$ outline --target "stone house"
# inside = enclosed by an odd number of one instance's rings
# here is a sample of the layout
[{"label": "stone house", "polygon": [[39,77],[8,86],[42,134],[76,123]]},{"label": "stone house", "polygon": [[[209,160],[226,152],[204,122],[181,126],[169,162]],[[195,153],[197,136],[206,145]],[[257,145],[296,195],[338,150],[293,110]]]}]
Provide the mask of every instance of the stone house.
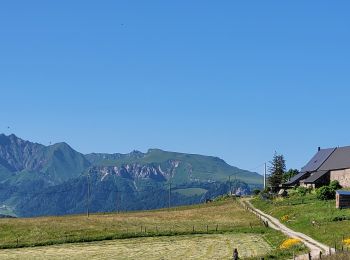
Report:
[{"label": "stone house", "polygon": [[329,184],[331,181],[335,180],[339,181],[340,185],[344,187],[350,187],[350,145],[345,147],[341,147],[324,149],[319,148],[317,152],[306,165],[302,168],[300,173],[292,178],[282,186],[288,187],[301,185],[307,187],[317,188],[321,186]]}]

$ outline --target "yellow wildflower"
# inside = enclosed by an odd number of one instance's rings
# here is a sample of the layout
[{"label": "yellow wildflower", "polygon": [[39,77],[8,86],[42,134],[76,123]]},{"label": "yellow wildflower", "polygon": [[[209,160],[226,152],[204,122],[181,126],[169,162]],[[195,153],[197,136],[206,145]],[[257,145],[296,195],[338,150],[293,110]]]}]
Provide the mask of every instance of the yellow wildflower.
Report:
[{"label": "yellow wildflower", "polygon": [[287,215],[285,215],[281,217],[281,221],[285,222],[289,220],[289,216]]},{"label": "yellow wildflower", "polygon": [[300,239],[294,238],[290,238],[286,240],[280,245],[280,249],[288,249],[301,243]]},{"label": "yellow wildflower", "polygon": [[345,239],[343,240],[343,244],[347,246],[350,246],[350,238]]}]

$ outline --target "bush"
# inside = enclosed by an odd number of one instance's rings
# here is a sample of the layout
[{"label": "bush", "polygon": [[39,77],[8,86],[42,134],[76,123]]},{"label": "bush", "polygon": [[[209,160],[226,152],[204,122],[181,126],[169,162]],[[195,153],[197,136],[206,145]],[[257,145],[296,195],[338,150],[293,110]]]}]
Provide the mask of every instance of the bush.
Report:
[{"label": "bush", "polygon": [[305,187],[299,186],[301,187],[298,187],[296,191],[297,191],[297,194],[301,196],[305,196],[309,190]]},{"label": "bush", "polygon": [[316,191],[316,195],[319,200],[330,200],[335,199],[335,190],[334,190],[329,186],[324,186],[322,187],[317,189]]},{"label": "bush", "polygon": [[257,189],[253,190],[253,195],[255,195],[255,196],[260,194],[261,191]]},{"label": "bush", "polygon": [[329,187],[333,190],[335,191],[341,189],[342,187],[337,180],[334,180],[330,182]]}]

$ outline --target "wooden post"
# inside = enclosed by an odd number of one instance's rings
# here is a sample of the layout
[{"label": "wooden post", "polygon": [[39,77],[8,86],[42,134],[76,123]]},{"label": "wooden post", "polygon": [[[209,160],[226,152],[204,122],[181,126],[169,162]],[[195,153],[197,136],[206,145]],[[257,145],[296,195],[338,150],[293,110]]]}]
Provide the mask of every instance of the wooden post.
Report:
[{"label": "wooden post", "polygon": [[195,232],[195,229],[193,225],[193,232]]},{"label": "wooden post", "polygon": [[311,260],[312,260],[311,256],[311,252],[309,252],[308,255],[308,259]]},{"label": "wooden post", "polygon": [[19,244],[19,239],[17,237],[17,248]]},{"label": "wooden post", "polygon": [[322,259],[322,251],[320,251],[319,254],[319,259]]},{"label": "wooden post", "polygon": [[207,226],[207,232],[208,234],[208,229],[209,231],[208,226],[207,224],[206,228]]},{"label": "wooden post", "polygon": [[216,226],[216,233],[218,230],[218,223]]}]

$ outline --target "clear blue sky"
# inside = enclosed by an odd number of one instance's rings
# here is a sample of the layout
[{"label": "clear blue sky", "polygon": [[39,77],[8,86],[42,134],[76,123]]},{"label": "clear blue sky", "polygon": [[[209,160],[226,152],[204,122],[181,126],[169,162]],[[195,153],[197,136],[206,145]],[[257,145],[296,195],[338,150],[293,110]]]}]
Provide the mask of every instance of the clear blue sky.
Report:
[{"label": "clear blue sky", "polygon": [[151,148],[219,156],[231,164],[248,170],[271,158],[275,150],[285,155],[288,167],[299,168],[313,155],[318,146],[324,147],[350,145],[350,1],[181,1],[116,1],[12,1],[0,2],[0,132],[14,133],[22,138],[42,143],[65,141],[80,152],[128,152],[134,149],[144,151]]}]

